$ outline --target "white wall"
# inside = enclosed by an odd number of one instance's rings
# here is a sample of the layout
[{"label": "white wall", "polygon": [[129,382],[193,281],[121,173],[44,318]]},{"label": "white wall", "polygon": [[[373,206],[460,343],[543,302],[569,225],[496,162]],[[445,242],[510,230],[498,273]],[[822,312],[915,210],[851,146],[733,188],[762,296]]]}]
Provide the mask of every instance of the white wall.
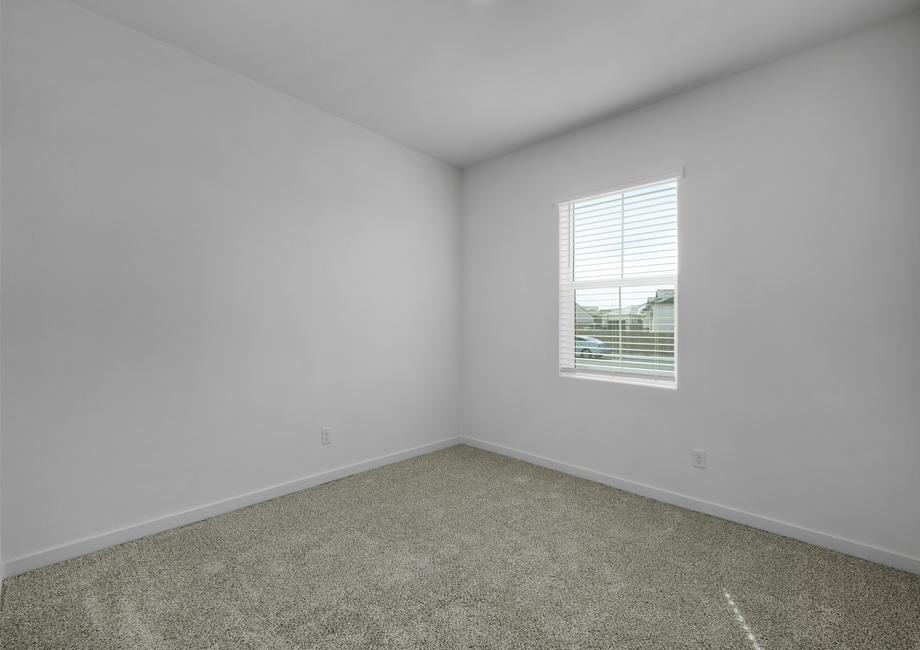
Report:
[{"label": "white wall", "polygon": [[[920,265],[920,17],[916,14],[475,167],[464,173],[462,244],[463,308],[463,431],[472,437],[901,554],[920,566],[920,399],[920,303],[916,296]],[[678,391],[559,377],[557,370],[557,215],[552,201],[671,171],[686,165],[680,200],[680,365]],[[709,469],[691,469],[691,448],[707,449]]]},{"label": "white wall", "polygon": [[[3,6],[2,152],[3,552],[5,560],[335,467],[458,434],[458,174],[453,168],[75,6],[58,0],[7,0]],[[320,426],[334,426],[334,444],[320,447]]]}]

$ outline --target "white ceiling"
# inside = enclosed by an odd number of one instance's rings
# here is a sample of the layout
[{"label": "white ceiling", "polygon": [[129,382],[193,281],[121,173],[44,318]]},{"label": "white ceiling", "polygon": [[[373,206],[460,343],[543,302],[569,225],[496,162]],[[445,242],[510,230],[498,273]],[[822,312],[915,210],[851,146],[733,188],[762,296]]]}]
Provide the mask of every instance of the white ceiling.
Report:
[{"label": "white ceiling", "polygon": [[463,167],[570,129],[853,31],[861,27],[920,8],[920,0],[72,0],[78,4],[452,164]]}]

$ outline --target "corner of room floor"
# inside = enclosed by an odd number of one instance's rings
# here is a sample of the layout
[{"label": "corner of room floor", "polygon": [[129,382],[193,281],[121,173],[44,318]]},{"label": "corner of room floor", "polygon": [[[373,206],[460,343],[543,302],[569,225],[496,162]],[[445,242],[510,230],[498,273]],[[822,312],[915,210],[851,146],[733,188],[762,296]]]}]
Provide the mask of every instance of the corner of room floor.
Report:
[{"label": "corner of room floor", "polygon": [[56,647],[63,642],[92,648],[232,646],[342,648],[379,647],[574,647],[602,637],[608,647],[679,647],[701,642],[714,647],[736,647],[753,639],[764,647],[841,648],[870,632],[866,649],[889,649],[920,635],[920,577],[465,445],[458,445],[411,458],[12,578],[0,618],[0,635],[7,647]]}]

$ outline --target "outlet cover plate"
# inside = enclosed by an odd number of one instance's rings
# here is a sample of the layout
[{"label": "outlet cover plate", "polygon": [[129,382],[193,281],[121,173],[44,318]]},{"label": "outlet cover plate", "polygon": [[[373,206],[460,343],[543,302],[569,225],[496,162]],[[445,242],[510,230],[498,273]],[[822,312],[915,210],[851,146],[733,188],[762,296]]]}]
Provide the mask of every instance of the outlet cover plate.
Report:
[{"label": "outlet cover plate", "polygon": [[701,449],[693,449],[691,453],[693,467],[700,469],[706,469],[706,451]]}]

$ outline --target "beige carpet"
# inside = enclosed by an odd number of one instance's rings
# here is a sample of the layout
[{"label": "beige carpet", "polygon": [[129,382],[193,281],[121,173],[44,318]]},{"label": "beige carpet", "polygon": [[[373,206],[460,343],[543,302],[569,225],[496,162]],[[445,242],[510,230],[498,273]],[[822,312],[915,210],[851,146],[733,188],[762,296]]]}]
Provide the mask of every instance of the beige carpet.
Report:
[{"label": "beige carpet", "polygon": [[887,568],[460,445],[9,579],[0,612],[2,648],[549,648],[903,649],[920,648],[920,577]]}]

